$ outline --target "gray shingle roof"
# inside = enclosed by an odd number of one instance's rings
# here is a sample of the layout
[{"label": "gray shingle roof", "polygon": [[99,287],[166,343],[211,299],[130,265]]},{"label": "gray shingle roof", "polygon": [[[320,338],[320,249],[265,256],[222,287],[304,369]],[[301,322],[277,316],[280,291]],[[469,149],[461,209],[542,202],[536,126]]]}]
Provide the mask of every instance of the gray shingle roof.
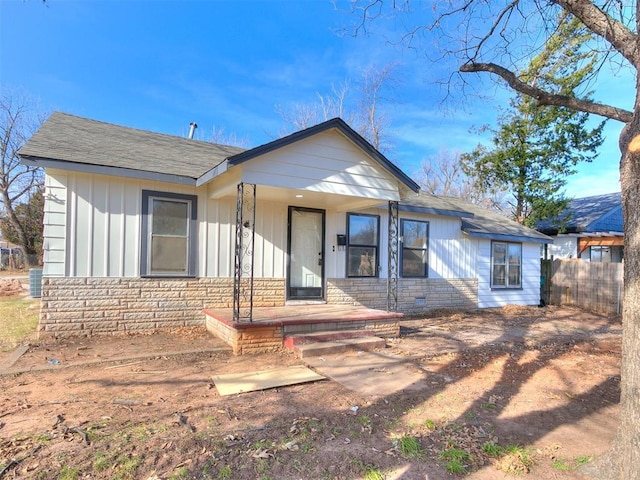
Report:
[{"label": "gray shingle roof", "polygon": [[50,168],[74,169],[91,173],[107,173],[130,177],[169,181],[196,185],[206,183],[218,169],[214,168],[228,159],[230,165],[238,164],[320,132],[334,128],[339,130],[367,153],[383,167],[412,190],[417,191],[419,187],[416,183],[340,119],[336,118],[249,150],[120,126],[75,116],[55,111],[40,128],[18,152],[25,163]]},{"label": "gray shingle roof", "polygon": [[417,211],[444,215],[461,217],[462,231],[470,236],[490,239],[512,241],[524,241],[542,243],[552,243],[551,239],[542,233],[524,226],[497,213],[459,198],[433,195],[421,193],[416,196],[402,201],[401,205],[409,205]]},{"label": "gray shingle roof", "polygon": [[24,146],[20,150],[20,157],[27,158],[62,161],[80,164],[120,168],[148,172],[197,178],[227,158],[244,151],[244,149],[162,134],[110,124],[58,112],[54,112]]},{"label": "gray shingle roof", "polygon": [[[568,220],[564,225],[564,231],[570,233],[623,232],[623,226],[621,192],[580,198],[576,198],[570,201],[567,207],[567,211],[570,215]],[[558,227],[551,221],[539,222],[537,229],[543,232],[551,234],[558,234]]]}]

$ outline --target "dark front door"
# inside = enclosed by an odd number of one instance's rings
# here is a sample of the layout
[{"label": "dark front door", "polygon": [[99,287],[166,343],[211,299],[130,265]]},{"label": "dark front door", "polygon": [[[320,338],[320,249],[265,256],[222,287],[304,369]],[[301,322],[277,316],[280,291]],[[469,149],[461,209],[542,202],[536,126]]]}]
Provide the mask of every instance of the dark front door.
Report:
[{"label": "dark front door", "polygon": [[287,299],[324,299],[324,245],[325,211],[298,207],[289,207],[288,236],[287,295]]}]

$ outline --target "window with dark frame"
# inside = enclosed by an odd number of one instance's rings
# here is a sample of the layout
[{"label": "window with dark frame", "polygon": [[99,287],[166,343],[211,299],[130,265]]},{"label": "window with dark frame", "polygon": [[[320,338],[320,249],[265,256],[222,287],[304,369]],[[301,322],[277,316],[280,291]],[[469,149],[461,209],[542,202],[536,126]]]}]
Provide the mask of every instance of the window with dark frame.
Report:
[{"label": "window with dark frame", "polygon": [[379,216],[375,215],[347,213],[347,277],[376,277],[378,273],[379,229]]},{"label": "window with dark frame", "polygon": [[195,255],[197,246],[195,232],[197,205],[197,196],[143,190],[142,223],[142,240],[140,272],[142,276],[181,277],[188,276],[195,276]]},{"label": "window with dark frame", "polygon": [[521,288],[522,284],[522,244],[509,242],[492,242],[491,283],[491,288]]},{"label": "window with dark frame", "polygon": [[401,276],[406,278],[415,277],[428,277],[428,235],[429,223],[426,221],[422,221],[406,219],[401,219],[400,230],[402,250],[401,251]]},{"label": "window with dark frame", "polygon": [[611,247],[607,246],[590,246],[590,262],[611,263],[612,261],[612,251]]}]

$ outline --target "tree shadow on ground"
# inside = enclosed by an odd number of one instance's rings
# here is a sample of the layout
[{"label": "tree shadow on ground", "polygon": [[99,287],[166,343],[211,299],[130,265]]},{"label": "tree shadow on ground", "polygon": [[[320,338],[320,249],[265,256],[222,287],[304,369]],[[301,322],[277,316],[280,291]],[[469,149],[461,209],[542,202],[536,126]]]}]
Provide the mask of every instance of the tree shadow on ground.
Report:
[{"label": "tree shadow on ground", "polygon": [[[429,353],[422,349],[398,360],[427,377],[396,394],[375,398],[365,396],[330,381],[220,397],[211,383],[211,374],[222,372],[228,366],[248,371],[297,362],[288,354],[233,357],[228,354],[194,355],[182,360],[155,360],[146,367],[148,371],[186,368],[184,375],[163,379],[161,375],[115,375],[115,371],[102,369],[79,379],[71,367],[66,378],[51,391],[76,385],[86,392],[99,392],[91,399],[97,418],[82,417],[83,409],[74,410],[75,404],[65,405],[68,424],[75,417],[97,427],[90,445],[70,443],[68,460],[103,478],[153,478],[150,472],[157,472],[157,478],[232,478],[236,479],[275,478],[362,478],[368,471],[397,472],[394,478],[432,480],[451,478],[436,457],[450,438],[448,428],[486,433],[478,442],[498,437],[501,444],[518,443],[528,447],[564,425],[575,424],[616,404],[619,394],[619,376],[613,375],[594,380],[590,387],[575,392],[561,365],[565,356],[582,349],[588,352],[595,334],[617,333],[615,322],[567,334],[559,329],[542,336],[538,318],[494,314],[480,327],[489,332],[488,343],[475,344],[472,327],[457,319],[465,337],[451,330],[453,319],[423,319],[408,336],[420,345],[435,341],[439,333],[433,326],[448,327],[440,332],[441,338],[457,344],[457,353]],[[513,414],[511,410],[533,379],[542,372],[555,375],[564,388],[556,392],[561,400],[543,403],[541,407]],[[45,445],[34,459],[43,469],[50,459],[52,468],[59,468],[60,445],[50,448]],[[397,441],[404,436],[416,438],[424,451],[418,459],[403,455]],[[113,405],[113,392],[144,400],[145,404]],[[97,472],[96,455],[105,455],[111,463],[107,470]],[[132,475],[128,477],[121,470],[131,459],[138,459]],[[453,401],[453,389],[467,390],[467,397]],[[25,389],[44,372],[25,379]],[[431,419],[439,420],[435,430],[426,421]],[[557,316],[549,320],[550,324],[562,320]],[[149,396],[153,390],[163,396]],[[470,462],[469,469],[481,467]],[[447,404],[456,403],[457,411]]]}]

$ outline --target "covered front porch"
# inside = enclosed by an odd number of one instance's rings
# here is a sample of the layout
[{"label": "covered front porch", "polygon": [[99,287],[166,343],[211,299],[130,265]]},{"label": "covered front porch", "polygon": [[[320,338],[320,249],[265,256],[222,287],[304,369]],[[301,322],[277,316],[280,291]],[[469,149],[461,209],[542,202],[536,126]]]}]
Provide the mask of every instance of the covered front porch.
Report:
[{"label": "covered front porch", "polygon": [[395,338],[399,336],[399,320],[405,316],[401,313],[374,309],[359,306],[320,304],[311,305],[290,305],[279,307],[263,307],[253,308],[251,320],[234,321],[234,309],[229,308],[213,309],[204,309],[207,330],[223,340],[232,347],[236,355],[278,350],[283,347],[287,337],[302,334],[325,332],[359,333],[373,335],[385,338]]},{"label": "covered front porch", "polygon": [[[286,336],[319,332],[359,332],[387,337],[398,337],[401,314],[397,313],[398,258],[398,203],[401,198],[418,191],[418,185],[339,119],[335,119],[229,158],[201,177],[200,184],[207,185],[208,200],[213,205],[217,202],[235,203],[235,225],[229,225],[234,239],[228,244],[233,252],[233,309],[205,308],[207,329],[230,345],[236,354],[274,350],[283,347]],[[368,279],[384,279],[384,293],[376,291],[376,295],[386,297],[385,307],[376,302],[375,309],[363,306],[367,291],[360,292],[350,301],[331,301],[328,291],[333,280],[348,278],[366,289]],[[281,298],[265,298],[260,285],[269,279],[284,280]]]}]

